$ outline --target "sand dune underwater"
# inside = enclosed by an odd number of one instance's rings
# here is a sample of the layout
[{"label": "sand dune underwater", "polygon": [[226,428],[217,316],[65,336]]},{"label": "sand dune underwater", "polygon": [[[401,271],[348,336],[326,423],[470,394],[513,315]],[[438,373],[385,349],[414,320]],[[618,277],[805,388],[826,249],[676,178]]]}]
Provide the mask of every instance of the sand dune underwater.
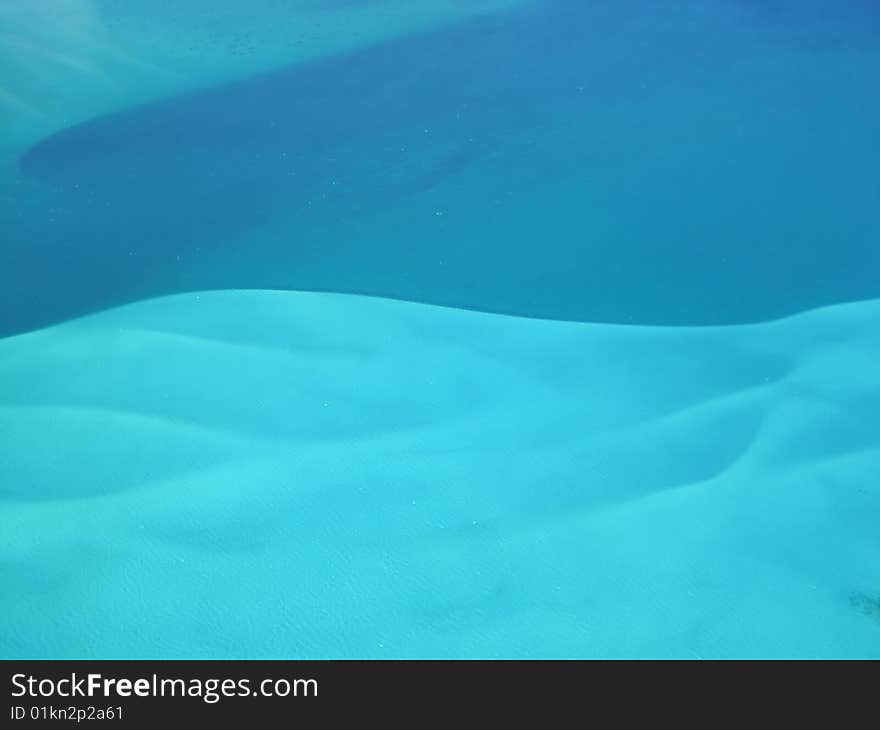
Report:
[{"label": "sand dune underwater", "polygon": [[0,342],[0,472],[4,574],[0,644],[4,656],[542,657],[548,656],[763,657],[864,657],[880,655],[879,434],[875,424],[880,401],[880,302],[841,305],[762,325],[710,328],[654,328],[541,321],[339,294],[228,291],[197,293],[146,301]]},{"label": "sand dune underwater", "polygon": [[865,0],[688,0],[671,4],[646,0],[302,0],[278,1],[6,0],[0,14],[0,658],[105,658],[880,657],[880,236],[877,129],[880,15]]}]

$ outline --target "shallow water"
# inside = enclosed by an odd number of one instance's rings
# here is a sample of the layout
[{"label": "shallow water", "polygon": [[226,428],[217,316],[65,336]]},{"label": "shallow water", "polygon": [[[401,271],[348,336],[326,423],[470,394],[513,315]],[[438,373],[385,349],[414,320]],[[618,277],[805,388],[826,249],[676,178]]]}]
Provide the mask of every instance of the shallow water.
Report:
[{"label": "shallow water", "polygon": [[0,109],[9,121],[0,132],[0,474],[1,558],[14,588],[0,597],[0,655],[20,656],[880,656],[880,625],[868,607],[880,594],[877,384],[880,280],[880,98],[872,91],[880,72],[880,14],[870,2],[517,0],[463,4],[441,1],[267,3],[252,17],[243,1],[181,3],[174,14],[147,3],[70,1],[63,29],[41,21],[47,3],[14,1],[2,10]]}]

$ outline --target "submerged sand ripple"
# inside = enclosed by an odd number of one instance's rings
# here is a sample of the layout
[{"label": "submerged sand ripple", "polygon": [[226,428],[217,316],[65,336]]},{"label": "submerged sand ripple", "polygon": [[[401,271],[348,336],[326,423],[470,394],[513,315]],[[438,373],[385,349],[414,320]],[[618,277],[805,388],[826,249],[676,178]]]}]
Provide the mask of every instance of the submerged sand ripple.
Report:
[{"label": "submerged sand ripple", "polygon": [[0,597],[0,653],[4,656],[880,656],[880,626],[855,596],[875,596],[880,588],[880,435],[875,416],[880,410],[880,302],[831,307],[767,324],[712,328],[647,328],[531,320],[350,295],[255,291],[219,291],[150,300],[0,342],[0,540],[5,588]]}]

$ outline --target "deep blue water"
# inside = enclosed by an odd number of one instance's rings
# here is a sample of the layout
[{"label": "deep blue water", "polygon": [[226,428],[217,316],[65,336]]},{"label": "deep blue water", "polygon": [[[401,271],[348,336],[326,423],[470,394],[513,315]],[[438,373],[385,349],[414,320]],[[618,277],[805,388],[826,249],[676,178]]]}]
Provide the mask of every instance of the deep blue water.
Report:
[{"label": "deep blue water", "polygon": [[[5,222],[0,258],[0,333],[15,332],[146,296],[208,288],[274,288],[358,292],[490,311],[575,320],[669,324],[750,322],[880,294],[880,144],[880,98],[876,93],[880,20],[872,2],[734,2],[718,4],[541,0],[520,8],[93,120],[47,138],[21,156],[22,196]],[[275,233],[251,233],[254,226],[274,227]]]}]

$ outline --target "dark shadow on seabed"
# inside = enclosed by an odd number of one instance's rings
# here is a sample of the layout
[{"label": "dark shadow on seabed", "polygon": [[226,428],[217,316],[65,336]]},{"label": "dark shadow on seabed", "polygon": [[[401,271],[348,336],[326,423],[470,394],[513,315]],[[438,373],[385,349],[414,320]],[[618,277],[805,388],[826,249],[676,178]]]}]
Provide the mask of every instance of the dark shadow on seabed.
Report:
[{"label": "dark shadow on seabed", "polygon": [[[880,66],[876,54],[867,54],[862,67],[835,47],[833,34],[816,54],[791,60],[786,29],[778,14],[716,17],[696,4],[672,10],[643,2],[587,4],[554,0],[140,108],[65,130],[29,150],[21,160],[23,195],[3,227],[9,236],[0,247],[0,334],[13,333],[142,297],[207,288],[286,288],[358,292],[499,312],[564,319],[671,324],[757,321],[824,304],[880,295],[880,187],[876,174],[880,153],[872,138],[880,124],[880,103],[864,89]],[[253,226],[286,226],[284,239],[248,234]],[[178,260],[187,262],[182,274],[169,276]]]}]

